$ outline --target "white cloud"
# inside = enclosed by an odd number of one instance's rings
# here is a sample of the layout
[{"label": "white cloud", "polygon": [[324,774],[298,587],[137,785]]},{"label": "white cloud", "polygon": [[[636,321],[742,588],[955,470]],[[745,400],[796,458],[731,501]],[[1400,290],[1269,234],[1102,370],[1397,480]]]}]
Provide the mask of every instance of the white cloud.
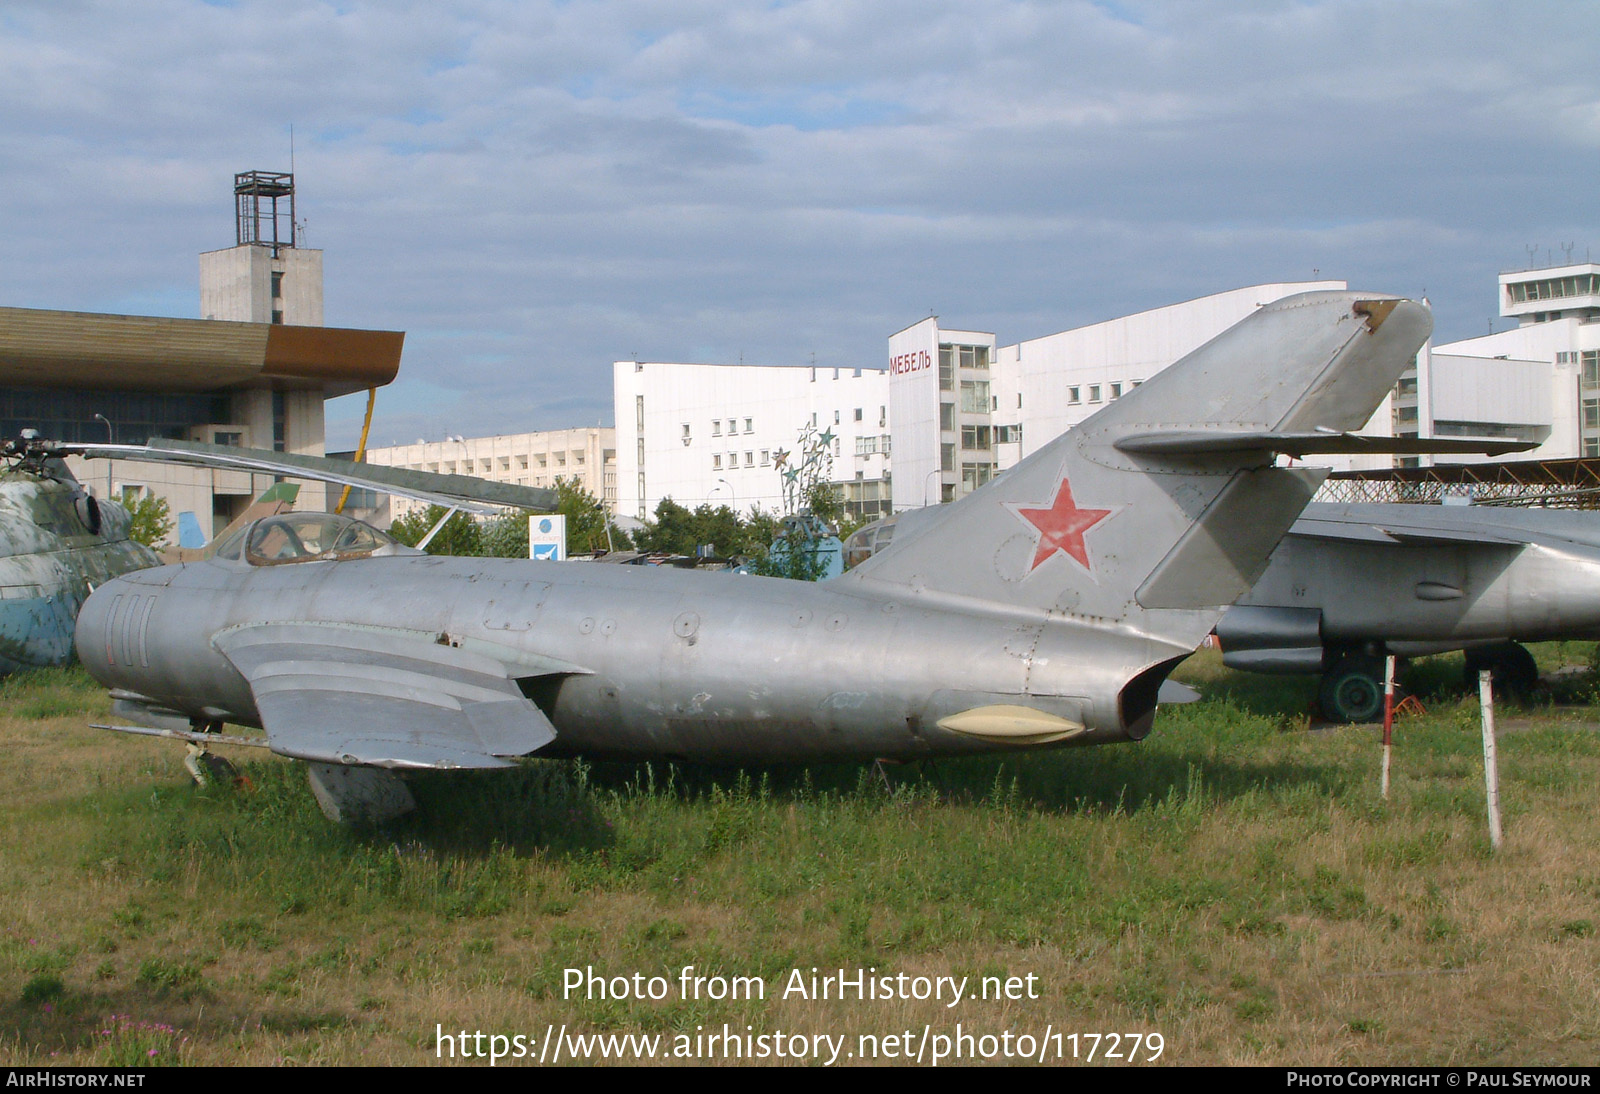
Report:
[{"label": "white cloud", "polygon": [[[0,242],[0,303],[89,309],[197,303],[195,253],[231,243],[231,172],[288,167],[288,125],[295,125],[299,210],[326,259],[329,322],[409,331],[401,382],[379,399],[379,418],[464,432],[558,426],[609,413],[609,361],[621,357],[878,364],[886,335],[929,309],[1010,340],[1255,281],[1323,274],[1382,290],[1431,292],[1443,337],[1482,331],[1496,269],[1522,261],[1524,243],[1590,242],[1593,151],[1600,142],[1600,93],[1583,4],[1268,2],[1226,5],[814,0],[757,7],[719,2],[461,0],[410,4],[285,0],[13,3],[0,8],[0,176],[9,214]],[[354,435],[343,405],[333,409],[335,439]]]}]

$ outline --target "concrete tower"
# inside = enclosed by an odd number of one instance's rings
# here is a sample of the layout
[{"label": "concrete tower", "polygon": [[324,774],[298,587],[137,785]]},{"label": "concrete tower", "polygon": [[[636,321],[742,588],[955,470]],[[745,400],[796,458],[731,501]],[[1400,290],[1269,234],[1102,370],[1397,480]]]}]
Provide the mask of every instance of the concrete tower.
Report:
[{"label": "concrete tower", "polygon": [[211,319],[308,326],[324,325],[322,251],[298,247],[298,230],[294,210],[294,178],[292,174],[254,171],[235,174],[236,246],[200,254],[201,315]]}]

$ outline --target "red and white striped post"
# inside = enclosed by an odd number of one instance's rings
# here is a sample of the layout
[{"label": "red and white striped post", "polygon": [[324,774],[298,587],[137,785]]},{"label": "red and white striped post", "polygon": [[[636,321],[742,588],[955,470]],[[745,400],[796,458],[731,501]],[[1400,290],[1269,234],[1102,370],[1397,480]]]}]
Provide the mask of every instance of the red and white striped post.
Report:
[{"label": "red and white striped post", "polygon": [[1385,799],[1389,797],[1394,699],[1394,680],[1396,661],[1395,655],[1388,655],[1386,659],[1383,728],[1383,749],[1381,783],[1381,796]]}]

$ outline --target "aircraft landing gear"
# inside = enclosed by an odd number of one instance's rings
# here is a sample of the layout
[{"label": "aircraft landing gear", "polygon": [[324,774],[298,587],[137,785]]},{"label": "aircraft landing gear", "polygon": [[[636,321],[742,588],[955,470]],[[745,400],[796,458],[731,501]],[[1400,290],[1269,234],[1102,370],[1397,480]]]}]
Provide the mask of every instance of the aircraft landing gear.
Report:
[{"label": "aircraft landing gear", "polygon": [[212,753],[200,745],[189,743],[183,765],[199,788],[215,785],[229,787],[235,786],[239,778],[233,764],[225,758]]},{"label": "aircraft landing gear", "polygon": [[1376,721],[1382,716],[1384,692],[1384,659],[1362,653],[1348,653],[1341,657],[1323,674],[1319,694],[1319,706],[1324,717],[1334,722],[1361,723]]},{"label": "aircraft landing gear", "polygon": [[1478,688],[1478,673],[1484,669],[1490,670],[1497,695],[1509,694],[1519,700],[1527,700],[1537,685],[1539,677],[1537,665],[1533,657],[1526,648],[1515,642],[1505,642],[1464,650],[1465,664],[1463,682],[1470,692]]}]

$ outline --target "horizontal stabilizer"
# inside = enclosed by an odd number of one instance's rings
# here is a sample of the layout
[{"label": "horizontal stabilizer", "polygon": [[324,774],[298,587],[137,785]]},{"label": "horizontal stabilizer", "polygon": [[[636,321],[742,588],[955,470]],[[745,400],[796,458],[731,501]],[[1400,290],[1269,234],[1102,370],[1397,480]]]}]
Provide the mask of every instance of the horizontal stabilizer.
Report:
[{"label": "horizontal stabilizer", "polygon": [[1260,430],[1188,429],[1131,434],[1116,441],[1114,447],[1126,453],[1162,456],[1203,455],[1260,451],[1299,457],[1314,454],[1471,454],[1498,455],[1529,450],[1537,446],[1537,442],[1500,439],[1449,439],[1363,436],[1359,434],[1333,431],[1285,432]]},{"label": "horizontal stabilizer", "polygon": [[506,757],[524,756],[555,740],[555,731],[544,714],[524,696],[504,663],[479,653],[402,634],[360,628],[312,624],[258,624],[223,631],[212,643],[247,680],[273,752],[326,763],[394,768],[481,768],[509,766]]},{"label": "horizontal stabilizer", "polygon": [[1290,528],[1290,535],[1299,538],[1346,542],[1446,546],[1527,546],[1527,540],[1496,531],[1489,527],[1408,526],[1388,520],[1330,519],[1315,517],[1303,517]]}]

